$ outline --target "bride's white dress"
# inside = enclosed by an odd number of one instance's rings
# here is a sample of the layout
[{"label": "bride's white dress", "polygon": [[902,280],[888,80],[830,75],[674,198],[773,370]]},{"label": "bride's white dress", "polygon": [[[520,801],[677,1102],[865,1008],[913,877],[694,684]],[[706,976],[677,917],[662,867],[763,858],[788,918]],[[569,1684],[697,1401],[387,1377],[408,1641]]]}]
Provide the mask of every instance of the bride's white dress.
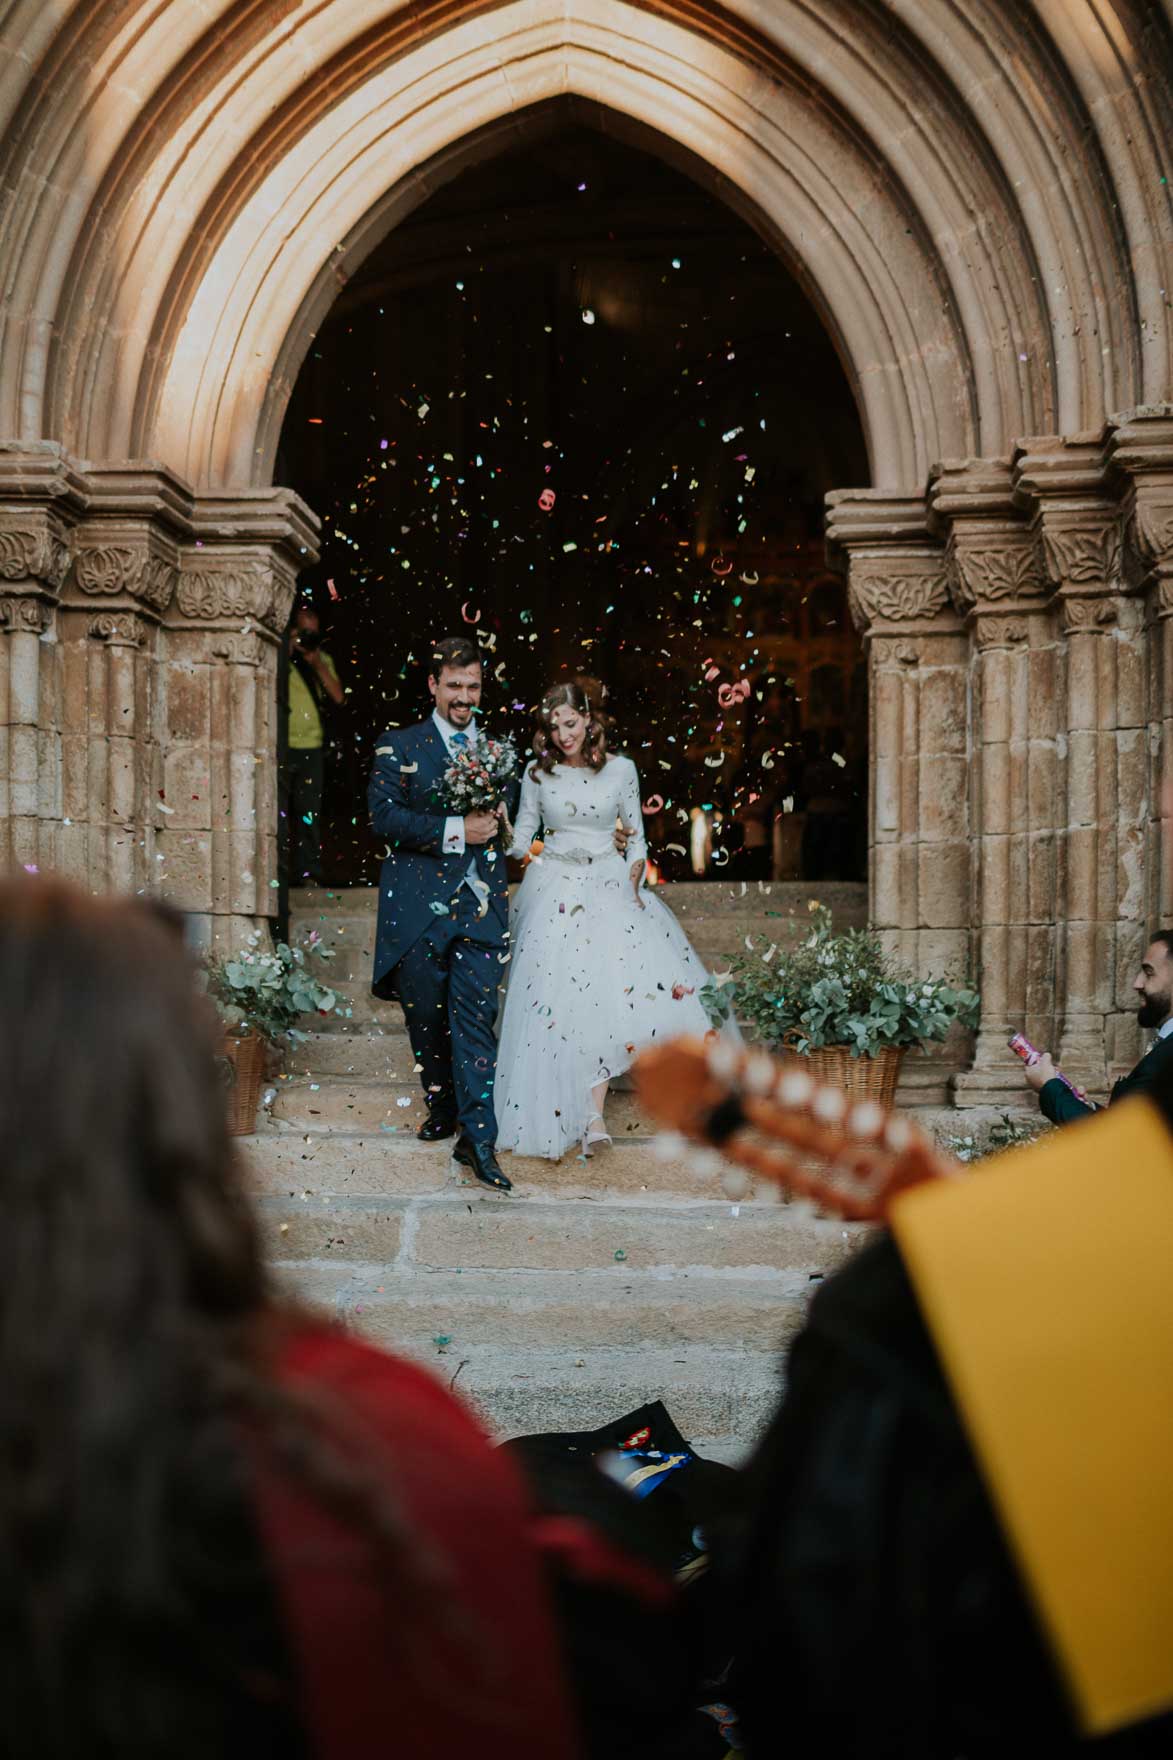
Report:
[{"label": "bride's white dress", "polygon": [[[710,1025],[698,995],[708,975],[676,919],[652,889],[641,889],[642,910],[634,895],[628,869],[646,856],[638,773],[631,759],[613,755],[600,771],[559,765],[550,773],[525,771],[511,855],[524,856],[541,825],[544,849],[530,862],[514,900],[511,917],[511,953],[498,1054],[495,1096],[499,1149],[556,1159],[581,1138],[594,1109],[590,1090],[601,1081],[621,1075],[645,1045],[686,1032],[703,1034]],[[625,856],[619,856],[612,841],[617,817],[635,830]]]}]

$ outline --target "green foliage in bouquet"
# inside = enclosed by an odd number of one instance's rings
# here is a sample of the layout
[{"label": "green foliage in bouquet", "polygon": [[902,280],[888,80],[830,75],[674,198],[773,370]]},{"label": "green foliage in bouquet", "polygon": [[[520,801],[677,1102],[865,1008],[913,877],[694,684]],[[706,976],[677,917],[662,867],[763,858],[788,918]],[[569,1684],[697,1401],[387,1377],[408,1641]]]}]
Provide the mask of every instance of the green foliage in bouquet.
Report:
[{"label": "green foliage in bouquet", "polygon": [[319,981],[309,967],[309,959],[332,959],[334,950],[323,947],[315,930],[301,946],[278,942],[271,951],[260,949],[261,932],[253,932],[248,949],[230,958],[210,955],[204,966],[207,991],[215,1002],[228,1033],[243,1034],[253,1029],[270,1044],[285,1038],[295,1041],[306,1037],[294,1024],[301,1016],[312,1013],[329,1014],[336,1006],[335,993]]},{"label": "green foliage in bouquet", "polygon": [[816,908],[809,932],[789,952],[777,946],[733,957],[730,972],[712,980],[700,993],[714,1025],[735,1013],[757,1041],[779,1049],[784,1045],[801,1053],[828,1046],[847,1046],[854,1056],[873,1055],[886,1047],[909,1047],[944,1038],[955,1022],[977,1025],[978,995],[936,979],[914,979],[898,971],[890,962],[875,931],[854,929],[835,933],[829,910]]},{"label": "green foliage in bouquet", "polygon": [[446,768],[433,791],[433,804],[439,812],[462,816],[475,812],[494,811],[517,772],[519,762],[516,747],[511,737],[496,740],[483,735],[474,746],[457,754]]}]

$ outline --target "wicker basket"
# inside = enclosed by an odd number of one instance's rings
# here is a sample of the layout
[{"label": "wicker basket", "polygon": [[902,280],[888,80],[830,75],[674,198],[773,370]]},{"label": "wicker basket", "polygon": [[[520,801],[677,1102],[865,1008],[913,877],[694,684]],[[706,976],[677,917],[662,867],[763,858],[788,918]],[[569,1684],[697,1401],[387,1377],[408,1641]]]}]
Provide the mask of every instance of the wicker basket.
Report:
[{"label": "wicker basket", "polygon": [[267,1048],[266,1042],[258,1033],[250,1032],[242,1036],[226,1034],[223,1041],[223,1055],[225,1063],[225,1077],[230,1133],[234,1135],[254,1134],[264,1080]]},{"label": "wicker basket", "polygon": [[804,1055],[788,1050],[786,1058],[801,1061],[818,1082],[841,1089],[852,1099],[871,1099],[890,1110],[893,1105],[905,1048],[885,1047],[874,1055],[864,1054],[855,1058],[848,1047],[831,1046],[813,1049]]}]

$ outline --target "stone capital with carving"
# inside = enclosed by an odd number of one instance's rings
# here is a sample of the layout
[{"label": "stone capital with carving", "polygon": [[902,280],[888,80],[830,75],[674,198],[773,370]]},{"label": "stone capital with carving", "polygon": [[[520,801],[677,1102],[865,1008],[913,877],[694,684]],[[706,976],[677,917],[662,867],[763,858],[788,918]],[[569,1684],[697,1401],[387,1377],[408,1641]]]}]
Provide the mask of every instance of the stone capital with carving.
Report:
[{"label": "stone capital with carving", "polygon": [[0,590],[4,590],[7,583],[32,583],[52,594],[59,593],[68,568],[69,552],[62,526],[38,509],[25,513],[0,508]]},{"label": "stone capital with carving", "polygon": [[1153,490],[1147,486],[1139,486],[1133,498],[1124,527],[1123,548],[1123,565],[1129,584],[1142,588],[1156,572],[1173,566],[1173,486]]},{"label": "stone capital with carving", "polygon": [[1029,621],[1021,616],[998,614],[991,615],[979,612],[973,619],[972,630],[975,646],[980,651],[996,648],[1010,648],[1027,642],[1029,638]]},{"label": "stone capital with carving", "polygon": [[213,657],[233,665],[255,667],[262,665],[266,652],[272,652],[272,644],[256,632],[243,633],[237,632],[217,634],[211,641],[210,652]]},{"label": "stone capital with carving", "polygon": [[1121,525],[1117,516],[1088,523],[1053,525],[1044,519],[1041,534],[1043,554],[1050,579],[1061,591],[1097,589],[1106,591],[1117,590],[1121,581],[1122,547]]},{"label": "stone capital with carving", "polygon": [[196,623],[240,625],[247,622],[269,628],[274,615],[277,586],[273,564],[267,556],[233,555],[218,557],[213,552],[197,552],[194,557],[189,553],[184,557],[179,576],[174,608],[179,617]]},{"label": "stone capital with carving", "polygon": [[1060,594],[1061,620],[1064,633],[1099,633],[1112,627],[1118,620],[1119,608],[1115,595],[1109,593],[1095,594],[1067,593]]},{"label": "stone capital with carving", "polygon": [[44,597],[0,594],[0,630],[11,633],[21,631],[39,636],[48,628],[53,612],[53,605]]},{"label": "stone capital with carving", "polygon": [[75,551],[72,584],[85,597],[109,598],[120,597],[136,600],[158,614],[170,605],[175,588],[176,570],[174,556],[155,547],[149,539],[110,534],[94,537],[82,535]]},{"label": "stone capital with carving", "polygon": [[921,649],[915,637],[898,638],[889,636],[872,640],[870,651],[872,662],[879,666],[894,665],[907,668],[918,667],[922,658]]},{"label": "stone capital with carving", "polygon": [[1160,620],[1173,616],[1173,571],[1167,572],[1162,571],[1156,578],[1155,584],[1147,603],[1150,617]]},{"label": "stone capital with carving", "polygon": [[901,623],[929,620],[949,607],[944,568],[902,565],[896,561],[887,566],[871,558],[853,560],[850,572],[848,598],[854,625],[863,632],[878,624]]},{"label": "stone capital with carving", "polygon": [[959,612],[966,614],[989,605],[1042,597],[1047,589],[1037,548],[1027,535],[985,539],[974,534],[950,542],[948,553],[950,594]]},{"label": "stone capital with carving", "polygon": [[93,640],[102,642],[111,647],[142,647],[147,640],[148,628],[146,619],[132,611],[106,611],[98,614],[91,619],[87,627],[87,634]]}]

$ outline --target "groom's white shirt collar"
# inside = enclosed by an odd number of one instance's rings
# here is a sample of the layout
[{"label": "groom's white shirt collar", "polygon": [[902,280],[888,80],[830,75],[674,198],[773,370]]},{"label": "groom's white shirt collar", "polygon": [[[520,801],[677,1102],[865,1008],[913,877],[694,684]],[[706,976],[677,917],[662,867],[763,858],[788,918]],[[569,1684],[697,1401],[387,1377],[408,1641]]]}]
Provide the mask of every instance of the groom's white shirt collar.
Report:
[{"label": "groom's white shirt collar", "polygon": [[437,709],[433,711],[431,719],[441,737],[450,756],[452,752],[452,741],[458,732],[466,733],[469,745],[474,746],[478,741],[478,731],[474,717],[471,721],[467,729],[457,729],[443,717]]}]

